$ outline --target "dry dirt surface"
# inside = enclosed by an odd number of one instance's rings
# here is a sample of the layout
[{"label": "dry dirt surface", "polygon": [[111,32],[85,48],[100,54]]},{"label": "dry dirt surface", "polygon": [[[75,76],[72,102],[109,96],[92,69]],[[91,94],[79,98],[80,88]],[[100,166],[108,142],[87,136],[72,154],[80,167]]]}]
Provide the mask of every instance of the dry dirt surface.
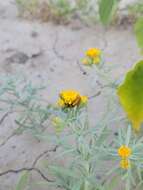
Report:
[{"label": "dry dirt surface", "polygon": [[[28,21],[17,17],[17,11],[14,0],[1,0],[0,3],[0,74],[15,74],[20,73],[25,75],[29,79],[37,83],[41,81],[47,86],[47,90],[44,96],[47,101],[54,102],[56,101],[59,91],[63,89],[75,89],[88,96],[96,94],[98,89],[92,88],[91,74],[93,75],[92,71],[83,67],[81,63],[85,50],[91,47],[97,47],[102,49],[104,54],[106,63],[115,66],[112,75],[116,79],[127,71],[135,62],[139,60],[139,52],[131,26],[126,26],[111,27],[106,30],[100,26],[88,27],[76,21],[66,26],[56,25],[50,23],[42,23],[34,21]],[[39,159],[50,159],[50,155],[56,151],[53,148],[54,146],[44,142],[40,142],[36,140],[29,135],[25,134],[18,136],[12,136],[12,132],[15,127],[12,115],[7,115],[0,123],[0,173],[11,169],[16,170],[23,168],[30,168],[37,157],[46,151],[46,153]],[[104,103],[102,99],[102,91],[100,96],[89,101],[89,110],[91,117],[91,121],[94,123],[104,109]],[[0,177],[0,190],[14,190],[15,183],[19,175],[15,172]],[[36,176],[36,178],[41,179],[40,173],[33,171]],[[50,190],[49,187],[44,189]],[[39,188],[36,190],[43,190]]]}]

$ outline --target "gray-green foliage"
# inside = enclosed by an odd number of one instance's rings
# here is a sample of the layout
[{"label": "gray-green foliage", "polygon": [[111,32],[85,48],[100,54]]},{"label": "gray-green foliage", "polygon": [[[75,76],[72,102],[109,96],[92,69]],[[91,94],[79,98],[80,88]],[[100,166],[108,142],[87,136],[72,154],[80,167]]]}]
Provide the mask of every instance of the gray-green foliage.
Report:
[{"label": "gray-green foliage", "polygon": [[[104,179],[108,176],[104,175],[109,171],[103,167],[105,161],[108,160],[109,156],[104,150],[103,152],[105,146],[109,145],[108,139],[111,132],[107,127],[112,123],[112,118],[108,117],[108,113],[112,114],[109,106],[106,111],[102,119],[97,122],[93,127],[90,126],[88,118],[88,111],[86,107],[84,109],[80,109],[76,107],[72,108],[62,109],[54,109],[52,116],[52,122],[50,126],[55,129],[55,133],[51,132],[47,133],[38,133],[34,135],[39,139],[44,140],[51,143],[52,142],[60,147],[60,152],[56,153],[52,160],[52,164],[48,162],[48,165],[44,167],[44,172],[49,173],[55,178],[55,183],[49,183],[39,182],[38,185],[46,185],[48,189],[52,186],[56,187],[60,187],[66,190],[96,190],[113,190],[114,185],[115,181],[114,178],[110,183]],[[64,167],[55,164],[56,160],[62,160],[64,157],[65,162]],[[108,84],[114,81],[109,80],[105,80],[112,90],[112,92],[114,88]],[[100,73],[99,77],[100,76],[108,77]],[[100,174],[101,176],[101,180],[97,179]],[[113,121],[118,120],[118,118],[114,118]],[[101,184],[104,183],[104,186]],[[102,70],[103,68],[99,68]],[[54,124],[54,126],[51,125]]]},{"label": "gray-green foliage", "polygon": [[[56,181],[51,186],[60,187],[66,190],[96,190],[115,190],[117,186],[121,183],[125,184],[125,189],[130,190],[137,186],[140,187],[143,179],[142,174],[142,158],[143,154],[141,150],[142,150],[143,146],[143,138],[137,138],[133,132],[130,125],[126,128],[119,128],[118,133],[118,137],[114,137],[111,131],[107,127],[107,121],[103,120],[98,123],[94,128],[90,128],[87,121],[81,118],[80,122],[76,122],[69,127],[68,133],[61,132],[58,136],[57,141],[61,147],[59,155],[55,155],[55,160],[64,158],[65,162],[64,167],[55,165],[47,164],[47,171],[55,177],[56,177]],[[120,158],[118,154],[118,148],[123,145],[125,145],[131,148],[132,154],[130,157],[131,166],[128,170],[123,170],[120,166]],[[39,185],[47,185],[48,188],[51,184],[45,184],[39,181]],[[98,176],[102,176],[99,181]],[[112,168],[110,164],[112,160]],[[53,160],[54,163],[54,157]]]},{"label": "gray-green foliage", "polygon": [[[97,175],[100,175],[102,163],[101,157],[103,156],[98,149],[103,148],[109,135],[109,130],[104,125],[95,126],[94,128],[90,128],[85,112],[83,115],[80,115],[80,120],[79,118],[73,123],[69,123],[69,128],[65,131],[61,131],[56,137],[54,134],[53,139],[55,143],[55,136],[58,143],[60,147],[60,152],[55,155],[55,158],[53,158],[53,165],[49,164],[47,166],[47,171],[53,175],[56,179],[54,183],[51,185],[62,188],[66,190],[93,190],[97,189],[98,190],[102,189],[100,181],[97,179]],[[63,167],[55,164],[54,159],[62,160],[64,157],[65,162],[65,166]],[[49,135],[52,141],[52,136],[50,133]],[[105,175],[102,173],[103,177]],[[48,135],[47,138],[48,140]],[[48,189],[48,184],[47,187]]]},{"label": "gray-green foliage", "polygon": [[0,78],[0,85],[1,83],[0,90],[0,112],[5,114],[6,113],[15,114],[14,119],[15,123],[19,126],[16,131],[17,134],[19,134],[26,130],[32,133],[35,137],[40,138],[44,138],[45,132],[44,132],[49,126],[49,122],[53,121],[54,124],[54,118],[60,118],[61,122],[55,123],[55,130],[56,132],[60,132],[62,130],[67,126],[68,127],[72,122],[73,124],[76,120],[80,120],[82,113],[82,109],[76,107],[72,110],[68,109],[63,110],[59,107],[55,105],[48,104],[48,100],[44,99],[41,93],[45,90],[45,87],[41,85],[37,86],[37,84],[34,85],[33,82],[27,80],[25,77],[15,76],[7,75],[9,76],[4,76]]},{"label": "gray-green foliage", "polygon": [[0,84],[1,82],[0,91],[0,102],[1,104],[0,109],[1,113],[16,113],[15,121],[19,126],[17,130],[17,133],[21,133],[25,130],[29,130],[33,133],[42,132],[44,129],[44,124],[48,119],[51,113],[51,106],[41,98],[40,93],[44,88],[45,87],[41,86],[38,87],[25,79],[26,78],[11,76],[5,76],[0,78]]},{"label": "gray-green foliage", "polygon": [[[136,135],[132,130],[128,122],[122,122],[122,126],[118,130],[118,137],[115,137],[113,130],[111,128],[112,122],[116,127],[121,118],[120,118],[119,114],[113,116],[113,110],[114,106],[110,108],[110,102],[104,112],[103,117],[97,120],[93,127],[88,120],[88,108],[80,109],[80,107],[72,107],[64,109],[48,105],[46,100],[43,99],[39,94],[43,88],[42,86],[37,87],[23,78],[19,79],[18,77],[10,76],[1,77],[0,82],[1,83],[0,92],[1,112],[16,112],[19,116],[15,120],[22,130],[30,130],[35,137],[45,140],[48,142],[58,145],[59,149],[49,162],[41,168],[44,173],[48,173],[51,177],[53,176],[54,181],[46,183],[42,181],[35,184],[38,185],[46,185],[46,188],[55,187],[61,188],[67,190],[115,190],[119,182],[120,184],[121,182],[126,190],[131,190],[137,187],[141,190],[143,178],[142,172],[143,168],[143,155],[142,151],[143,147],[143,138]],[[125,169],[120,167],[120,161],[122,159],[118,153],[118,149],[123,145],[129,146],[132,152],[128,159],[132,163],[130,167]],[[28,186],[29,190],[33,184],[29,180],[28,172],[21,176],[16,188],[19,190],[25,190]],[[116,87],[112,80],[108,80],[106,85],[111,90],[110,99],[113,99]],[[48,133],[45,133],[45,123],[55,117],[59,118],[50,123],[47,127],[51,128]],[[57,161],[64,160],[64,166],[55,163]],[[100,73],[102,77],[106,77]]]},{"label": "gray-green foliage", "polygon": [[[143,178],[143,140],[142,136],[134,133],[128,121],[122,120],[121,124],[115,137],[111,124],[118,125],[121,118],[118,112],[116,117],[113,109],[116,109],[115,105],[114,98],[117,84],[106,76],[102,66],[96,69],[96,73],[100,76],[99,78],[101,82],[107,81],[105,85],[111,93],[104,93],[107,101],[110,96],[110,100],[104,110],[103,116],[92,125],[89,120],[88,110],[87,107],[69,107],[65,109],[49,105],[46,100],[42,98],[40,91],[45,89],[43,86],[36,87],[33,83],[26,80],[25,78],[12,76],[0,77],[0,111],[3,112],[16,113],[17,117],[14,119],[20,128],[17,132],[21,132],[24,130],[28,130],[36,137],[57,145],[59,149],[48,163],[41,163],[41,167],[43,168],[42,172],[50,174],[51,178],[53,176],[53,182],[44,182],[42,181],[35,184],[37,185],[46,185],[47,189],[51,187],[61,188],[65,190],[116,190],[119,183],[122,183],[125,190],[131,190],[137,188],[138,190],[142,190]],[[131,155],[123,159],[128,159],[131,164],[128,168],[124,168],[120,167],[120,161],[122,159],[118,153],[118,149],[123,145],[125,145],[131,149]],[[29,173],[25,172],[21,177],[16,186],[16,190],[26,190],[35,185],[29,180]],[[57,159],[59,161],[64,161],[64,166],[56,164]],[[45,127],[51,128],[47,134],[45,131]],[[105,80],[101,80],[101,75]],[[47,125],[47,121],[50,121],[49,125]]]},{"label": "gray-green foliage", "polygon": [[[100,147],[100,151],[104,152],[105,154],[109,156],[107,160],[111,161],[116,161],[115,167],[112,167],[112,169],[108,171],[107,175],[119,176],[118,177],[118,178],[121,182],[121,178],[124,182],[125,180],[125,185],[126,189],[132,189],[138,186],[142,183],[143,179],[142,172],[143,168],[142,161],[143,154],[141,150],[142,150],[143,146],[143,138],[141,137],[136,136],[133,132],[133,128],[132,130],[130,124],[127,129],[125,128],[120,128],[118,132],[118,137],[113,139],[112,144],[110,147],[105,146],[102,150]],[[125,146],[130,147],[132,152],[130,157],[128,158],[131,165],[128,170],[123,170],[121,169],[119,164],[120,162],[120,158],[118,154],[118,148],[123,145],[127,145]]]},{"label": "gray-green foliage", "polygon": [[[61,132],[57,137],[60,147],[60,152],[54,156],[52,161],[54,164],[51,165],[51,163],[46,164],[45,171],[54,176],[55,181],[49,183],[41,181],[36,183],[39,187],[41,186],[61,188],[67,190],[115,190],[122,181],[126,190],[131,190],[136,187],[139,187],[136,189],[141,190],[141,185],[143,180],[142,171],[142,159],[143,137],[137,138],[133,132],[130,125],[126,128],[120,128],[118,132],[118,137],[116,138],[112,135],[111,130],[109,130],[104,122],[99,124],[93,128],[90,128],[86,120],[82,121],[72,124],[69,129],[67,133]],[[118,148],[123,145],[125,145],[131,148],[132,152],[130,157],[131,167],[126,170],[120,169],[120,158],[118,154]],[[54,161],[58,159],[64,159],[64,167],[57,165],[56,166]],[[110,163],[112,160],[112,170]],[[111,140],[109,142],[109,136]],[[101,177],[99,180],[99,175]]]}]

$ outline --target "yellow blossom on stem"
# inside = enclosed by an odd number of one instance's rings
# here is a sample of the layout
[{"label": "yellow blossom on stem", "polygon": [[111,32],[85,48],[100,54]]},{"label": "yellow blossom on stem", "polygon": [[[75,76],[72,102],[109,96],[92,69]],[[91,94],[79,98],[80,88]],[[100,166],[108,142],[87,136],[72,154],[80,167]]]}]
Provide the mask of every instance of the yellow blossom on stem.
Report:
[{"label": "yellow blossom on stem", "polygon": [[130,168],[130,164],[131,165],[129,160],[127,159],[122,159],[120,162],[120,166],[122,169],[126,169]]},{"label": "yellow blossom on stem", "polygon": [[132,151],[131,148],[127,147],[129,146],[123,145],[118,149],[118,154],[122,159],[126,159],[127,158],[131,155]]},{"label": "yellow blossom on stem", "polygon": [[101,50],[97,48],[91,48],[86,51],[86,56],[87,56],[91,58],[99,57],[101,54]]},{"label": "yellow blossom on stem", "polygon": [[83,64],[88,66],[92,66],[94,64],[99,64],[101,61],[101,50],[97,48],[92,48],[88,49],[85,53],[86,56],[85,57],[82,61]]},{"label": "yellow blossom on stem", "polygon": [[82,96],[79,94],[80,93],[74,90],[65,90],[61,92],[59,96],[58,105],[63,108],[65,108],[79,106],[82,104],[86,104],[87,103],[87,99],[89,99],[85,96]]},{"label": "yellow blossom on stem", "polygon": [[73,90],[64,90],[66,91],[62,91],[60,94],[60,97],[64,102],[65,105],[72,105],[70,106],[78,105],[80,101],[81,98],[80,97],[79,93]]}]

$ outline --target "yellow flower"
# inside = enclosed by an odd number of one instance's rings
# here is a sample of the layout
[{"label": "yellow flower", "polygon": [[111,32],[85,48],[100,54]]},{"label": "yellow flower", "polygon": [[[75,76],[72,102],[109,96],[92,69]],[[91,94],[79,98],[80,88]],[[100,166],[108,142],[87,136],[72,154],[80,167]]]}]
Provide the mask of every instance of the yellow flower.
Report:
[{"label": "yellow flower", "polygon": [[131,155],[132,151],[130,148],[124,145],[122,145],[118,150],[118,154],[122,159],[126,159],[127,158]]},{"label": "yellow flower", "polygon": [[93,64],[99,64],[101,60],[100,57],[97,57],[93,58]]},{"label": "yellow flower", "polygon": [[59,100],[58,101],[58,105],[63,108],[68,107],[72,107],[79,106],[81,103],[84,104],[87,102],[87,97],[83,96],[80,95],[77,91],[71,90],[65,90],[61,92],[59,96],[60,96]]},{"label": "yellow flower", "polygon": [[101,60],[101,50],[97,48],[91,48],[86,51],[86,56],[82,61],[83,64],[85,65],[89,65],[90,66],[94,64],[99,64]]},{"label": "yellow flower", "polygon": [[69,105],[73,106],[77,105],[80,101],[81,98],[80,97],[79,93],[73,90],[65,90],[67,91],[62,91],[60,94],[60,98],[63,100],[65,105]]},{"label": "yellow flower", "polygon": [[127,159],[122,159],[120,162],[120,166],[122,169],[126,169],[130,168],[131,165],[129,160]]},{"label": "yellow flower", "polygon": [[97,48],[91,48],[86,51],[86,56],[87,56],[91,58],[99,57],[101,54],[101,50]]}]

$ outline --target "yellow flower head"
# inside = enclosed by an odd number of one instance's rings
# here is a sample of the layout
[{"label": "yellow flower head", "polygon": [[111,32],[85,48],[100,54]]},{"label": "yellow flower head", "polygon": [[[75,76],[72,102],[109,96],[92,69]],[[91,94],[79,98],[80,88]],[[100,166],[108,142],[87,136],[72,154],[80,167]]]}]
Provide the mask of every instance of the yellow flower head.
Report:
[{"label": "yellow flower head", "polygon": [[82,61],[83,64],[87,66],[92,66],[94,64],[99,64],[101,61],[101,50],[97,48],[91,48],[89,49],[85,52],[86,56],[85,57]]},{"label": "yellow flower head", "polygon": [[120,166],[122,169],[126,169],[130,168],[130,164],[131,165],[129,160],[127,159],[122,159],[120,162]]},{"label": "yellow flower head", "polygon": [[86,51],[86,56],[90,58],[92,58],[99,57],[101,54],[101,50],[97,48],[91,48]]},{"label": "yellow flower head", "polygon": [[130,148],[124,145],[122,145],[118,150],[118,155],[123,159],[127,158],[131,155],[132,151]]},{"label": "yellow flower head", "polygon": [[83,104],[87,103],[87,97],[83,96],[80,95],[77,91],[71,90],[65,90],[61,92],[59,96],[58,104],[59,106],[64,108],[67,107],[73,107],[78,106],[82,103]]},{"label": "yellow flower head", "polygon": [[63,100],[65,105],[72,105],[70,106],[78,105],[80,102],[80,98],[81,100],[79,93],[73,90],[65,90],[67,91],[62,91],[60,94],[60,98]]}]

